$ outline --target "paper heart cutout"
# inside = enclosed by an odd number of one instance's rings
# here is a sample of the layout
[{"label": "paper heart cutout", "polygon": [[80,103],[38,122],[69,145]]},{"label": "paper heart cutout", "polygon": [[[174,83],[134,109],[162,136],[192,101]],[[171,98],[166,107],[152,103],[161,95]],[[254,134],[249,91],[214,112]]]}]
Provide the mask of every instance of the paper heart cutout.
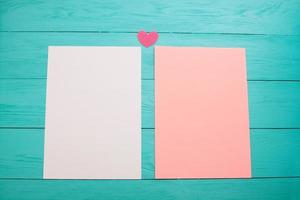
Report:
[{"label": "paper heart cutout", "polygon": [[157,40],[159,36],[157,32],[152,32],[148,33],[144,31],[139,31],[137,35],[139,41],[143,46],[148,47],[154,44]]}]

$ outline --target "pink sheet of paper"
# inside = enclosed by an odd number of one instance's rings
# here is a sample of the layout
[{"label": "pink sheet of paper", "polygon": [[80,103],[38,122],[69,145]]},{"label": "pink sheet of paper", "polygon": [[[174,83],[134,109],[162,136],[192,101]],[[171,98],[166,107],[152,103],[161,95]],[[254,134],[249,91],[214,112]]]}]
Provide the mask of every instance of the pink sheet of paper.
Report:
[{"label": "pink sheet of paper", "polygon": [[155,47],[155,143],[155,177],[160,179],[171,178],[247,178],[251,177],[250,141],[249,131],[248,101],[247,92],[246,63],[245,48],[209,48],[187,47]]}]

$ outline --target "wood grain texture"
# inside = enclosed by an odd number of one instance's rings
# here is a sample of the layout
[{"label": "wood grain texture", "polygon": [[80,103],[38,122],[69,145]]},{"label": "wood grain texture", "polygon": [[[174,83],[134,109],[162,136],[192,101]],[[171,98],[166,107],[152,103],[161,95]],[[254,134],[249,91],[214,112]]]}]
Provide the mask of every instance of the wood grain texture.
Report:
[{"label": "wood grain texture", "polygon": [[300,176],[300,136],[300,129],[290,130],[280,130],[270,129],[268,130],[256,129],[251,131],[250,137],[251,139],[251,149],[252,171],[254,175],[258,177],[281,176]]},{"label": "wood grain texture", "polygon": [[166,200],[180,200],[185,199],[192,200],[207,199],[230,200],[298,200],[300,197],[300,178],[285,178],[283,179],[258,179],[214,180],[179,180],[175,181],[169,180],[160,180],[162,181],[150,180],[134,181],[126,180],[122,181],[118,180],[90,180],[86,181],[72,180],[0,180],[0,196],[4,200],[61,200],[70,199],[74,200],[85,199],[93,199],[130,200],[134,199],[145,200],[161,199]]},{"label": "wood grain texture", "polygon": [[144,1],[134,0],[129,1],[117,0],[103,0],[99,1],[95,0],[85,1],[80,0],[66,1],[55,0],[49,1],[37,1],[33,2],[29,1],[13,0],[15,1],[1,1],[0,8],[1,17],[0,31],[121,31],[125,32],[132,31],[136,32],[140,29],[173,32],[178,32],[201,33],[205,32],[220,33],[274,34],[299,34],[300,26],[300,2],[297,0],[276,0],[271,1],[265,0],[239,1],[229,0],[219,1],[203,0],[199,1],[191,0],[180,1],[158,0],[148,0]]},{"label": "wood grain texture", "polygon": [[[43,175],[44,139],[44,129],[0,129],[0,152],[6,152],[0,155],[0,178],[28,178],[30,179],[35,178],[42,179]],[[154,177],[154,139],[153,130],[143,130],[142,133],[142,179],[149,179]]]},{"label": "wood grain texture", "polygon": [[[300,129],[292,130],[282,129],[284,130],[265,130],[257,129],[255,130],[251,130],[251,149],[252,171],[252,176],[257,178],[260,177],[291,177],[300,176],[300,160],[299,156],[300,152]],[[24,179],[42,179],[43,167],[44,129],[0,129],[0,152],[7,152],[4,154],[0,154],[0,179],[3,178],[9,179],[13,178]],[[142,129],[142,175],[143,179],[154,179],[154,129]]]},{"label": "wood grain texture", "polygon": [[[156,45],[185,46],[224,47],[242,47],[247,49],[247,68],[249,80],[300,80],[300,36],[291,36],[259,35],[231,35],[217,34],[213,35],[209,34],[161,34]],[[103,33],[40,33],[35,32],[31,33],[0,33],[0,78],[46,78],[47,58],[47,49],[49,45],[70,45],[75,46],[77,45],[86,46],[90,45],[95,46],[140,46],[136,38],[136,33],[129,34]],[[154,51],[152,47],[142,49],[142,79],[153,79],[154,65]]]},{"label": "wood grain texture", "polygon": [[[250,128],[300,128],[300,82],[260,81],[248,81],[249,110],[250,112]],[[0,79],[0,127],[44,127],[46,79]],[[154,80],[142,80],[142,128],[154,128]]]},{"label": "wood grain texture", "polygon": [[[205,199],[246,199],[296,200],[300,199],[300,183],[299,144],[300,124],[300,0],[264,0],[242,1],[226,0],[222,1],[202,0],[171,1],[165,0],[126,1],[122,0],[84,0],[62,1],[58,0],[42,1],[0,0],[0,200],[26,200],[93,199]],[[135,33],[141,29],[159,31],[160,35],[157,45],[184,46],[230,47],[245,47],[247,51],[247,64],[249,87],[249,99],[251,130],[252,169],[256,179],[201,180],[146,180],[136,181],[91,180],[87,181],[71,180],[39,180],[42,174],[46,72],[47,60],[47,45],[139,46]],[[142,55],[142,127],[147,128],[154,128],[153,48],[142,48]],[[154,175],[154,129],[142,129],[142,173],[144,179],[152,179]]]}]

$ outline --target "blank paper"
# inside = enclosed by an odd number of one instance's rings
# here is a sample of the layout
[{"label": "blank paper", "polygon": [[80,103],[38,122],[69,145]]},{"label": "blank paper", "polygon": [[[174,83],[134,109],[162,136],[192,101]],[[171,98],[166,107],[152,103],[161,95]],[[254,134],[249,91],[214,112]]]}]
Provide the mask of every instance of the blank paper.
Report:
[{"label": "blank paper", "polygon": [[155,54],[155,143],[155,178],[242,178],[251,177],[251,170],[247,90],[246,67],[245,49],[239,48],[207,48],[185,47],[155,47]]},{"label": "blank paper", "polygon": [[82,47],[60,46],[50,46],[48,52],[48,62],[45,133],[44,164],[44,178],[53,179],[141,179],[141,51],[139,47]]}]

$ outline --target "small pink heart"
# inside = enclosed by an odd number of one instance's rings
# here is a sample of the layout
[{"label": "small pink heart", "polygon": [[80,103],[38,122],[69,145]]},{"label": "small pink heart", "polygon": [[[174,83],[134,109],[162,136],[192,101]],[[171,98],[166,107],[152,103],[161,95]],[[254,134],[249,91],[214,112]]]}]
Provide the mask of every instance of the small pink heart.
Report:
[{"label": "small pink heart", "polygon": [[154,44],[157,40],[159,36],[157,32],[152,32],[148,33],[144,31],[139,31],[137,35],[139,41],[143,46],[148,47]]}]

